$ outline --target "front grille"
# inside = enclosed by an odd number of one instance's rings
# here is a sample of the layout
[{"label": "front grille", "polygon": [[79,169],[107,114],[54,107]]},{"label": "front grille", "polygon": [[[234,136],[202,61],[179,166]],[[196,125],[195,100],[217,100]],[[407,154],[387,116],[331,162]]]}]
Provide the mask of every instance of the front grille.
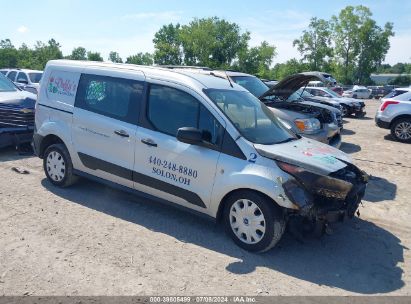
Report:
[{"label": "front grille", "polygon": [[0,104],[0,128],[32,128],[34,125],[34,109],[29,109],[16,105],[4,104]]}]

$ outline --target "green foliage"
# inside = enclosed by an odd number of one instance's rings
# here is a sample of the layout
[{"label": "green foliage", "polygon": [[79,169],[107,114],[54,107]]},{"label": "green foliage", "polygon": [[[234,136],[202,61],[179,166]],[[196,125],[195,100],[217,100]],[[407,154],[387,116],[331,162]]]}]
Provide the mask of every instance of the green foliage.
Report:
[{"label": "green foliage", "polygon": [[126,63],[130,64],[143,65],[153,65],[154,61],[153,59],[153,55],[149,53],[145,53],[140,52],[140,53],[128,57],[127,56]]},{"label": "green foliage", "polygon": [[168,25],[164,25],[157,33],[156,31],[153,41],[155,49],[154,56],[154,63],[161,65],[181,65],[183,62],[181,47],[180,30],[180,24],[173,25],[172,23]]},{"label": "green foliage", "polygon": [[10,39],[0,40],[0,67],[7,67],[11,68],[19,66],[18,65],[18,52],[14,46],[11,42]]},{"label": "green foliage", "polygon": [[120,57],[119,53],[112,51],[109,54],[108,60],[109,60],[114,63],[121,63],[123,62],[121,57]]},{"label": "green foliage", "polygon": [[338,64],[338,73],[341,81],[345,83],[366,83],[370,81],[370,74],[375,71],[385,58],[390,46],[389,38],[394,35],[392,23],[386,23],[383,29],[377,25],[375,21],[371,18],[372,14],[369,8],[360,5],[355,7],[349,6],[340,11],[339,16],[333,16],[331,20],[333,35],[333,40],[335,44],[335,60]]},{"label": "green foliage", "polygon": [[304,63],[294,58],[289,60],[285,63],[276,64],[272,70],[269,78],[272,79],[282,79],[293,74],[299,73],[302,72],[310,71],[310,69],[309,64],[305,63]]},{"label": "green foliage", "polygon": [[92,61],[103,61],[103,59],[99,52],[93,52],[89,51],[88,53],[87,51],[87,60]]},{"label": "green foliage", "polygon": [[325,70],[329,68],[329,62],[333,55],[333,50],[331,46],[331,29],[330,22],[323,19],[312,18],[309,25],[309,30],[304,30],[302,36],[298,39],[294,40],[293,46],[297,46],[298,50],[303,57],[302,61],[308,63],[311,70],[316,71],[320,71]]},{"label": "green foliage", "polygon": [[182,26],[180,33],[181,44],[184,56],[184,63],[188,65],[205,66],[213,68],[229,68],[239,52],[247,47],[251,35],[247,32],[241,34],[239,26],[235,23],[231,23],[223,19],[216,17],[211,18],[195,19],[187,25]]},{"label": "green foliage", "polygon": [[393,80],[388,83],[392,85],[405,86],[410,86],[411,84],[411,77],[408,75],[400,75]]},{"label": "green foliage", "polygon": [[239,71],[252,74],[257,75],[262,78],[270,78],[270,69],[273,59],[276,55],[276,47],[272,45],[265,41],[264,41],[257,47],[243,49],[238,52],[238,61],[234,64],[233,68]]},{"label": "green foliage", "polygon": [[87,52],[85,48],[83,47],[78,47],[73,49],[71,55],[68,56],[67,59],[76,60],[87,60]]}]

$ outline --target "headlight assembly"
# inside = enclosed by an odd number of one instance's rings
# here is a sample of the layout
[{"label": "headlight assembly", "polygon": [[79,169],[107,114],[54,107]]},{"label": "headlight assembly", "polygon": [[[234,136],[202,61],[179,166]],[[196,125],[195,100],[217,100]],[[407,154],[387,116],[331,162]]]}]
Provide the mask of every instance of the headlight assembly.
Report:
[{"label": "headlight assembly", "polygon": [[310,134],[318,132],[321,128],[321,124],[319,120],[315,118],[310,118],[308,119],[296,119],[294,122],[296,126],[301,133]]},{"label": "headlight assembly", "polygon": [[324,176],[313,173],[308,171],[303,168],[283,162],[277,161],[278,166],[284,171],[295,177],[305,188],[313,194],[322,196],[333,199],[337,199],[344,200],[354,185],[345,181],[328,176]]}]

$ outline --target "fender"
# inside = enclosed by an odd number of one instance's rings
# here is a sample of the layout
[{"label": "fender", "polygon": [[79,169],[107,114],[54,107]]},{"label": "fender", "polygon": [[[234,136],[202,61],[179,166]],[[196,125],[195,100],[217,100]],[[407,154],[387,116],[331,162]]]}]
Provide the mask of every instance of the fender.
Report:
[{"label": "fender", "polygon": [[288,180],[292,179],[292,177],[277,167],[274,162],[269,165],[271,166],[267,168],[267,164],[251,164],[247,163],[242,168],[238,168],[236,164],[225,158],[231,157],[222,155],[220,159],[216,174],[211,201],[209,209],[209,215],[216,217],[220,205],[227,194],[236,190],[243,189],[248,189],[257,191],[262,193],[273,199],[279,206],[290,209],[298,209],[298,207],[291,202],[285,193],[283,186]]}]

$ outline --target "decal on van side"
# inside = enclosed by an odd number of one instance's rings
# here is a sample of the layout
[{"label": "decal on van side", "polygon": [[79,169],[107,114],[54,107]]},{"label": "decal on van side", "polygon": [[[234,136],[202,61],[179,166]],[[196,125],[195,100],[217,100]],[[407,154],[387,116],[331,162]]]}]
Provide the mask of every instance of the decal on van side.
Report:
[{"label": "decal on van side", "polygon": [[76,94],[78,83],[80,75],[79,73],[66,72],[60,71],[53,71],[49,76],[46,83],[46,94],[48,98],[53,99],[53,97],[64,102],[65,101],[70,104],[73,104],[73,99]]}]

